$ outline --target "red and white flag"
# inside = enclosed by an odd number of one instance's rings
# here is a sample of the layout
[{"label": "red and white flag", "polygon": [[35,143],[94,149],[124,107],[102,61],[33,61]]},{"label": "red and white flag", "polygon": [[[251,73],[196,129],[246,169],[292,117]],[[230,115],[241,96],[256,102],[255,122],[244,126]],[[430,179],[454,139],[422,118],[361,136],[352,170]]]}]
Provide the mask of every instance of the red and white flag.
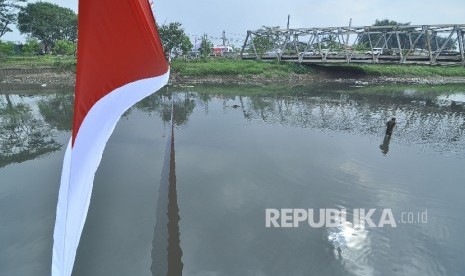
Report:
[{"label": "red and white flag", "polygon": [[71,275],[78,245],[86,218],[90,201],[95,173],[100,162],[107,141],[121,115],[134,104],[163,87],[168,81],[169,69],[158,34],[153,14],[148,0],[80,0],[79,5],[77,77],[76,84],[73,127],[72,136],[65,154],[58,200],[54,236],[52,267],[52,275],[57,276]]}]

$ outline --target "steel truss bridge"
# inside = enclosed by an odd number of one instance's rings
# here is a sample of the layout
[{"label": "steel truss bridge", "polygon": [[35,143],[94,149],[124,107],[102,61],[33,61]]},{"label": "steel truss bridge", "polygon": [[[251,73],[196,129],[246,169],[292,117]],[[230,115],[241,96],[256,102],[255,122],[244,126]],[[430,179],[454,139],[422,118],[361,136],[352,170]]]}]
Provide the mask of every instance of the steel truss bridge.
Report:
[{"label": "steel truss bridge", "polygon": [[464,40],[465,24],[455,25],[417,25],[383,26],[341,27],[281,29],[277,28],[266,28],[254,31],[248,31],[240,55],[241,59],[275,60],[314,64],[327,63],[364,63],[387,64],[417,64],[440,65],[458,65],[465,66]]}]

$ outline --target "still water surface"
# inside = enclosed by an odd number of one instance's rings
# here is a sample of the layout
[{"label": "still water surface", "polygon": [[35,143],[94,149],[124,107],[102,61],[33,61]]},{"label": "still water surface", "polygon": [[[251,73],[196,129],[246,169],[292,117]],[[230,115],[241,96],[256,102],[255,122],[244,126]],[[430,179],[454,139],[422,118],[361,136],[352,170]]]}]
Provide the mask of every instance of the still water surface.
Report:
[{"label": "still water surface", "polygon": [[[342,86],[295,88],[290,91],[272,91],[266,88],[214,87],[178,89],[148,98],[126,113],[109,141],[96,177],[90,209],[78,252],[73,275],[178,275],[254,275],[465,275],[464,251],[465,207],[465,88],[456,87],[451,91],[423,87],[387,88],[375,87],[358,89]],[[23,95],[0,95],[0,275],[50,275],[52,237],[61,166],[65,145],[70,136],[72,95],[63,93],[31,96]],[[378,223],[382,208],[391,208],[397,227],[357,227],[347,224],[338,227],[314,228],[302,223],[299,228],[265,228],[265,212],[266,208],[346,209],[350,219],[356,209],[378,209],[372,219]],[[392,116],[396,116],[398,123],[391,140],[384,140],[384,124]],[[400,223],[404,212],[416,215],[427,212],[427,221]],[[170,143],[171,100],[175,101],[173,148]],[[162,182],[162,168],[171,170],[169,184]],[[164,160],[166,144],[171,148],[171,162]]]}]

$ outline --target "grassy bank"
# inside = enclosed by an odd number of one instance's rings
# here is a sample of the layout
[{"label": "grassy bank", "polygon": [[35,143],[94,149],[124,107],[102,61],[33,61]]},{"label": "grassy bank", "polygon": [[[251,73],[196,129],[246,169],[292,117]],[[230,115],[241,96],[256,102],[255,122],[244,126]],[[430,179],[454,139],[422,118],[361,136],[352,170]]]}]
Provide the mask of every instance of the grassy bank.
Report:
[{"label": "grassy bank", "polygon": [[[171,72],[182,77],[198,77],[200,78],[210,76],[258,76],[264,78],[284,78],[290,74],[311,76],[325,78],[329,79],[334,78],[387,77],[465,77],[465,68],[458,66],[382,65],[365,64],[359,65],[354,64],[324,65],[303,65],[291,63],[265,62],[250,60],[215,59],[199,60],[192,60],[174,59],[171,64]],[[0,58],[0,69],[13,68],[55,68],[75,72],[76,60],[74,56],[55,56],[46,55],[42,56],[11,56]]]},{"label": "grassy bank", "polygon": [[213,75],[259,75],[267,77],[283,77],[291,73],[316,75],[323,74],[327,77],[377,77],[381,76],[404,77],[426,77],[430,76],[451,77],[465,77],[465,68],[457,66],[431,66],[409,65],[377,65],[371,64],[357,65],[353,64],[347,65],[303,65],[291,63],[264,62],[249,60],[238,60],[213,59],[209,60],[174,60],[172,63],[172,71],[183,76],[195,76],[199,77]]},{"label": "grassy bank", "polygon": [[75,72],[76,62],[76,58],[73,56],[59,56],[46,55],[42,56],[10,56],[4,57],[0,59],[0,69],[14,68],[17,69],[44,68],[55,68]]},{"label": "grassy bank", "polygon": [[220,76],[249,75],[260,75],[266,77],[286,77],[289,73],[300,74],[312,74],[316,72],[311,68],[297,64],[272,62],[263,62],[251,60],[210,59],[205,60],[173,60],[171,67],[172,72],[185,76],[194,76],[198,77],[215,75]]}]

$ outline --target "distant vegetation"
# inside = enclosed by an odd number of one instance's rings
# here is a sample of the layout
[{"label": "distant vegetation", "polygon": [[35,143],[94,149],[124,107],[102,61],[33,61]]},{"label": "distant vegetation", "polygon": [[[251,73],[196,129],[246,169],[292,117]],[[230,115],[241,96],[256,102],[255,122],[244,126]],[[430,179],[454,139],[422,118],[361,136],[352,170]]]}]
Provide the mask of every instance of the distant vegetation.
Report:
[{"label": "distant vegetation", "polygon": [[[173,22],[157,26],[164,49],[168,56],[173,57],[171,68],[173,73],[183,76],[201,77],[208,76],[251,76],[258,75],[265,78],[274,77],[285,77],[291,74],[312,74],[327,73],[326,77],[331,78],[331,74],[335,74],[339,77],[366,76],[417,76],[421,77],[436,76],[450,76],[465,77],[465,68],[461,67],[417,66],[395,65],[324,65],[306,66],[292,63],[266,62],[251,60],[237,60],[237,49],[227,58],[211,58],[213,44],[205,34],[197,45],[193,45],[184,31],[181,23]],[[43,2],[27,3],[27,5],[18,5],[26,0],[0,0],[0,37],[5,33],[11,31],[10,26],[16,24],[21,33],[27,35],[28,39],[25,43],[20,45],[10,42],[0,42],[0,68],[30,68],[51,67],[74,72],[76,65],[77,15],[71,10],[51,3]],[[277,37],[266,31],[272,30],[279,27],[263,27],[263,31],[271,34],[254,37],[254,43],[257,51],[262,54],[275,45],[284,43],[283,37]],[[320,40],[323,47],[337,47],[338,43],[334,37],[328,36]],[[375,22],[374,26],[389,25],[409,25],[409,23],[399,23],[388,19]],[[401,35],[401,44],[406,44],[407,38]],[[368,41],[361,39],[360,46],[366,45]]]},{"label": "distant vegetation", "polygon": [[63,42],[67,41],[73,46],[77,39],[77,15],[70,9],[61,7],[55,4],[44,2],[37,2],[35,3],[28,3],[27,6],[21,8],[18,17],[18,28],[21,34],[26,34],[31,38],[37,39],[43,46],[44,53],[49,53],[59,40]]},{"label": "distant vegetation", "polygon": [[[384,47],[388,49],[398,48],[400,44],[402,49],[409,49],[412,41],[417,41],[417,45],[427,45],[426,36],[421,36],[417,33],[411,34],[410,38],[406,33],[401,33],[397,36],[400,38],[398,42],[396,37],[396,39],[391,39],[386,42],[380,38],[382,38],[382,34],[372,34],[369,39],[368,36],[364,36],[358,43],[359,47],[367,49],[370,48],[370,39],[373,44],[373,48],[379,47],[383,47],[383,43],[388,43]],[[379,20],[377,19],[372,26],[410,26],[410,22],[406,23],[402,23],[387,19]],[[434,51],[439,50],[440,46],[438,45],[442,45],[449,40],[445,37],[435,36],[435,43],[431,43],[431,49]],[[449,41],[445,48],[448,49],[455,49],[455,46],[452,41]],[[390,30],[388,29],[377,29],[381,33]],[[381,44],[376,45],[375,42],[379,42]],[[405,31],[409,31],[408,27]]]},{"label": "distant vegetation", "polygon": [[177,22],[173,22],[171,23],[158,26],[158,31],[165,53],[169,55],[176,53],[183,55],[187,55],[193,46],[188,37],[185,33],[181,23]]},{"label": "distant vegetation", "polygon": [[[381,76],[404,77],[426,77],[431,76],[454,77],[465,77],[465,68],[456,66],[447,67],[443,66],[398,65],[377,65],[373,64],[359,65],[354,64],[342,65],[314,65],[310,66],[284,62],[266,62],[251,60],[223,59],[216,58],[209,58],[205,59],[174,59],[171,63],[171,72],[184,76],[200,77],[211,76],[248,76],[259,75],[263,77],[284,77],[290,74],[325,74],[329,79],[333,75],[337,77],[374,77]],[[76,60],[74,56],[59,56],[46,55],[42,56],[12,56],[4,57],[0,63],[0,68],[34,68],[49,67],[74,72],[76,64]]]},{"label": "distant vegetation", "polygon": [[18,4],[26,0],[0,0],[0,37],[6,33],[11,31],[11,27],[15,23],[21,34],[26,35],[28,40],[24,43],[18,44],[0,41],[0,59],[4,59],[9,56],[31,56],[48,54],[59,55],[74,55],[76,51],[77,31],[77,16],[75,12],[70,9],[61,7],[55,4],[44,2],[28,3],[25,7]]}]

